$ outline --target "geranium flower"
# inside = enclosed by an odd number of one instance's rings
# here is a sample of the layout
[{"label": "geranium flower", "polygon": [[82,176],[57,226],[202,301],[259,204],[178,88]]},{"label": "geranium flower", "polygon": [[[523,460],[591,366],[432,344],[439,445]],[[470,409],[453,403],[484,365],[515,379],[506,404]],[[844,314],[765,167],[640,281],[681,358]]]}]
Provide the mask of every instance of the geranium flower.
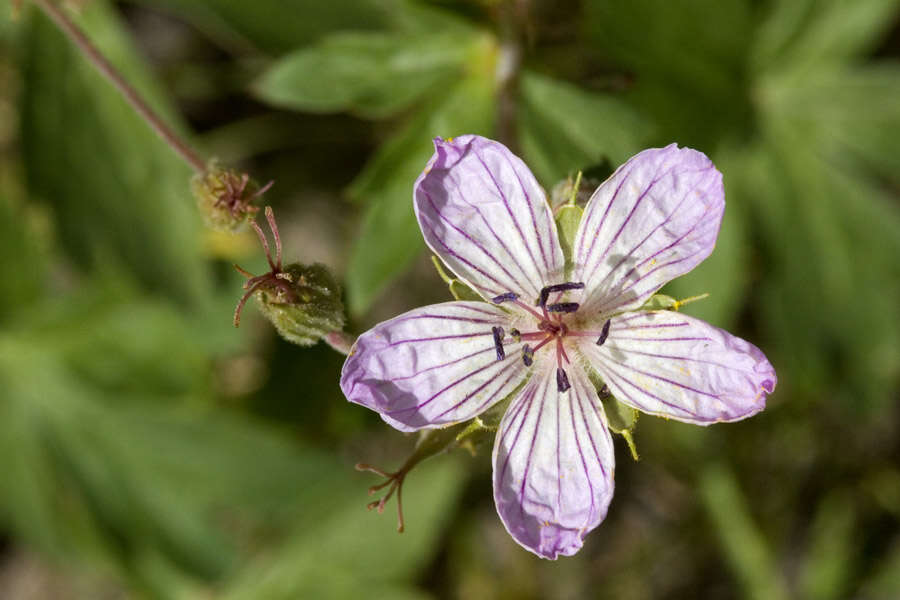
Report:
[{"label": "geranium flower", "polygon": [[444,427],[474,418],[497,403],[512,398],[497,431],[492,457],[494,497],[499,515],[512,537],[528,550],[550,559],[577,552],[586,534],[602,522],[613,494],[614,450],[598,391],[588,374],[593,370],[617,400],[645,413],[701,425],[744,419],[762,410],[777,381],[774,369],[757,347],[707,323],[673,311],[640,309],[663,284],[697,266],[713,250],[724,209],[722,176],[703,153],[674,145],[646,150],[631,158],[597,189],[586,206],[567,267],[554,219],[541,187],[525,164],[500,143],[469,134],[452,140],[435,139],[436,152],[415,184],[413,207],[427,244],[459,278],[483,296],[486,302],[455,301],[418,308],[376,326],[358,339],[342,370],[341,388],[349,400],[377,411],[387,423],[403,431]]}]

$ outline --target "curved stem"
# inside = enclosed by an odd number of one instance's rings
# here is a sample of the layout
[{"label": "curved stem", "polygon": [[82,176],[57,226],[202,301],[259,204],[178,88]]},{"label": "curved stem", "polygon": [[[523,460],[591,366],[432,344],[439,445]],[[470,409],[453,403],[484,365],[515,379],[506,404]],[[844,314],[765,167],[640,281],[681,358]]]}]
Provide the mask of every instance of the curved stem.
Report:
[{"label": "curved stem", "polygon": [[123,77],[64,12],[50,0],[32,0],[57,26],[93,65],[120,93],[145,122],[196,172],[203,172],[207,169],[205,163],[195,151],[185,142],[152,110],[138,93]]}]

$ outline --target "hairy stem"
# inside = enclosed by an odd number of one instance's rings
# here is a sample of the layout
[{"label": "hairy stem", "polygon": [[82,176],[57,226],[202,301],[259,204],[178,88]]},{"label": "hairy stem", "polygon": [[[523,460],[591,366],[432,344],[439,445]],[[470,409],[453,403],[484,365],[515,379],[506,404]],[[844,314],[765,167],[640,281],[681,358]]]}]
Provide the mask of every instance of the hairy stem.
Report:
[{"label": "hairy stem", "polygon": [[57,26],[93,65],[97,70],[107,78],[131,106],[166,143],[196,172],[205,172],[205,163],[198,154],[169,127],[148,105],[138,93],[122,76],[66,14],[62,9],[50,0],[32,0]]}]

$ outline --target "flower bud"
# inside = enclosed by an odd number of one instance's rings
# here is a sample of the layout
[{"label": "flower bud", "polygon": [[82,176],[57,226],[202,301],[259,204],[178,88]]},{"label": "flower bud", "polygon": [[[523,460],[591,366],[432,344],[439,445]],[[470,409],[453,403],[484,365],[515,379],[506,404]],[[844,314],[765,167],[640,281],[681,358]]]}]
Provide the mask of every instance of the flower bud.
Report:
[{"label": "flower bud", "polygon": [[237,230],[255,217],[259,209],[254,203],[271,186],[272,182],[261,187],[245,173],[239,173],[234,170],[220,167],[212,160],[206,170],[193,176],[191,180],[191,190],[197,201],[198,207],[206,225],[214,230],[232,232]]},{"label": "flower bud", "polygon": [[304,346],[315,344],[320,339],[329,333],[342,330],[344,323],[344,312],[339,285],[326,267],[320,264],[306,265],[296,263],[285,266],[277,278],[287,285],[262,286],[255,292],[260,310],[272,323],[283,338],[293,343]]},{"label": "flower bud", "polygon": [[242,309],[250,296],[255,295],[261,311],[272,323],[282,337],[291,342],[304,346],[311,345],[331,333],[343,329],[344,312],[339,285],[325,265],[317,264],[307,266],[296,262],[283,267],[281,239],[272,209],[267,206],[265,213],[275,244],[275,256],[272,256],[270,245],[263,231],[254,221],[250,222],[264,249],[270,270],[257,277],[234,264],[236,269],[248,278],[244,285],[245,292],[237,305],[234,316],[234,326],[239,326]]}]

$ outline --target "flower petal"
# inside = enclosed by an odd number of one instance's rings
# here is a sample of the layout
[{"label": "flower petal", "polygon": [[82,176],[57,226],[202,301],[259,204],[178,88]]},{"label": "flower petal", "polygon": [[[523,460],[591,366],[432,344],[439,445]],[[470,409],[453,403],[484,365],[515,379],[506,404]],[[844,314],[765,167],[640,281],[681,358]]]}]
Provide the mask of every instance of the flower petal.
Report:
[{"label": "flower petal", "polygon": [[428,246],[463,280],[488,298],[509,292],[522,296],[525,302],[535,302],[542,287],[562,281],[564,260],[551,212],[543,191],[524,163],[500,143],[473,135],[464,135],[449,141],[435,139],[435,153],[415,184],[414,201],[417,218]]},{"label": "flower petal", "polygon": [[498,512],[505,526],[514,539],[527,549],[545,558],[554,559],[561,555],[572,555],[581,547],[583,538],[604,519],[613,494],[614,458],[613,445],[595,389],[581,368],[570,369],[571,388],[565,393],[558,392],[554,369],[543,369],[534,376],[510,406],[500,425],[493,452],[494,496]]},{"label": "flower petal", "polygon": [[716,422],[740,420],[761,411],[765,406],[765,397],[774,390],[777,380],[774,369],[760,350],[748,342],[695,318],[669,311],[628,313],[611,319],[608,337],[600,347],[592,338],[583,338],[580,348],[618,400],[643,412],[695,424],[706,425]]},{"label": "flower petal", "polygon": [[505,359],[499,360],[492,327],[508,327],[509,315],[498,307],[479,302],[450,302],[418,308],[382,323],[360,336],[343,366],[340,386],[348,400],[375,410],[390,424],[404,431],[445,426],[472,418],[512,393],[528,374],[518,350],[509,349]]},{"label": "flower petal", "polygon": [[608,314],[638,308],[666,282],[693,269],[709,255],[715,245],[724,209],[724,193],[721,174],[703,153],[671,144],[665,148],[645,150],[630,159],[595,191],[588,204],[573,246],[574,280],[587,283],[582,310]]}]

